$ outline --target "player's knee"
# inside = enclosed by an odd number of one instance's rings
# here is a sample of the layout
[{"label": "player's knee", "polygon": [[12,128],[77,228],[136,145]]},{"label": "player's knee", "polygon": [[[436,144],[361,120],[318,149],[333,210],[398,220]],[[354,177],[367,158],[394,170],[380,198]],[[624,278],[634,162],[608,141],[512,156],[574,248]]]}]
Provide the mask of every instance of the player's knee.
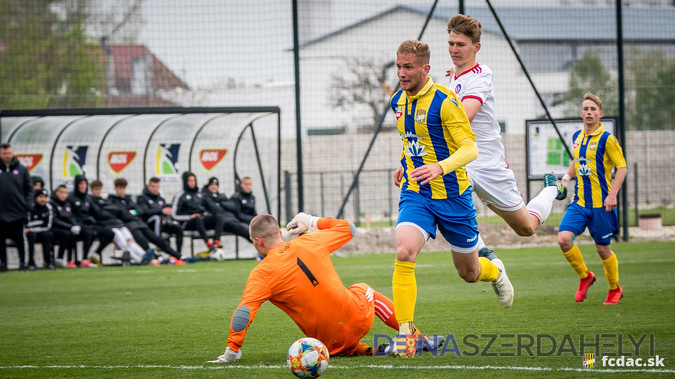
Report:
[{"label": "player's knee", "polygon": [[467,268],[458,268],[457,270],[460,277],[464,280],[469,283],[473,283],[477,281],[480,274],[479,270],[476,268],[465,267]]},{"label": "player's knee", "polygon": [[558,235],[558,243],[560,248],[564,251],[569,251],[572,247],[573,245],[572,238],[564,234],[560,233]]},{"label": "player's knee", "polygon": [[404,245],[398,245],[397,248],[396,256],[396,260],[400,261],[413,262],[415,261],[418,252],[414,249]]},{"label": "player's knee", "polygon": [[513,229],[519,236],[527,237],[531,236],[535,234],[537,228],[532,225],[524,225]]}]

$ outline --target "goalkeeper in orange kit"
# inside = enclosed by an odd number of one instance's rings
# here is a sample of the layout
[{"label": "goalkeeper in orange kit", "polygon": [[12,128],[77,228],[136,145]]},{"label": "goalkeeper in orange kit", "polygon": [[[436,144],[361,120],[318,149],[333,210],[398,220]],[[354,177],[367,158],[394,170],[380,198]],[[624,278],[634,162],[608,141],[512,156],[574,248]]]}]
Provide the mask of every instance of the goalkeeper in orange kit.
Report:
[{"label": "goalkeeper in orange kit", "polygon": [[373,347],[358,341],[371,330],[375,314],[391,328],[398,330],[398,324],[393,311],[393,302],[364,283],[357,283],[346,289],[334,268],[330,257],[331,253],[353,238],[355,231],[354,225],[346,220],[314,217],[300,212],[286,227],[293,234],[309,233],[289,242],[283,242],[276,218],[270,215],[258,215],[251,221],[249,228],[251,239],[257,251],[262,255],[263,259],[250,273],[239,305],[232,316],[226,351],[213,363],[232,363],[241,357],[241,349],[246,333],[262,303],[269,300],[291,317],[306,336],[318,339],[328,348],[330,355],[374,355]]}]

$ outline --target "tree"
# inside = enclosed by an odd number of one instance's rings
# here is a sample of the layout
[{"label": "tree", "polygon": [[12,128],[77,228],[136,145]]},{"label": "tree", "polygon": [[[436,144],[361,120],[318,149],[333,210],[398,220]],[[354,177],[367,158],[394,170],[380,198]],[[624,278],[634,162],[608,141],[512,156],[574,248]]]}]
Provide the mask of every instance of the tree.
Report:
[{"label": "tree", "polygon": [[99,103],[96,93],[103,91],[105,84],[100,48],[85,33],[87,0],[59,2],[52,0],[19,1],[15,0],[0,0],[0,92],[0,109],[16,109],[62,107],[92,107]]},{"label": "tree", "polygon": [[570,72],[569,83],[569,89],[562,99],[565,104],[565,115],[572,117],[579,117],[581,101],[585,93],[590,92],[600,97],[603,101],[603,108],[606,115],[618,115],[618,102],[617,97],[618,89],[616,80],[612,78],[611,74],[604,66],[598,54],[591,49],[587,49],[581,58],[575,63]]},{"label": "tree", "polygon": [[346,72],[333,73],[332,80],[333,101],[337,107],[348,110],[357,115],[353,121],[360,131],[372,131],[377,126],[383,110],[391,95],[391,90],[387,84],[387,69],[392,65],[378,62],[373,58],[365,57],[348,57],[345,62]]},{"label": "tree", "polygon": [[630,54],[631,58],[628,63],[627,86],[627,96],[633,96],[627,117],[628,121],[627,129],[644,130],[675,130],[675,108],[673,104],[675,100],[675,60],[667,58],[662,50],[641,52],[636,49]]}]

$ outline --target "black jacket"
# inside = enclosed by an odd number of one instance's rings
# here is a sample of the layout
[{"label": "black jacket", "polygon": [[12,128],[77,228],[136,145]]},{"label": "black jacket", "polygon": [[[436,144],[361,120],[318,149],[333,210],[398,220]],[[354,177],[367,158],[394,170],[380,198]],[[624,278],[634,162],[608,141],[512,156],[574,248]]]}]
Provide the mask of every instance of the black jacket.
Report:
[{"label": "black jacket", "polygon": [[122,210],[109,199],[111,198],[106,199],[99,197],[92,197],[93,201],[92,206],[93,214],[98,224],[110,228],[120,228],[125,226],[125,225],[121,218],[122,216]]},{"label": "black jacket", "polygon": [[28,212],[33,201],[33,189],[31,179],[27,168],[24,166],[14,157],[7,168],[1,160],[0,163],[0,222],[6,223],[20,221],[26,222]]},{"label": "black jacket", "polygon": [[177,193],[173,203],[173,218],[179,221],[189,221],[192,214],[203,214],[207,211],[203,199],[203,194],[199,191],[197,186],[193,189],[188,187],[187,182],[188,177],[194,174],[186,171],[183,175],[183,190]]},{"label": "black jacket", "polygon": [[90,194],[87,192],[82,193],[78,191],[78,187],[79,183],[87,179],[82,175],[76,175],[74,182],[74,189],[69,196],[68,199],[72,206],[72,213],[78,225],[85,226],[94,226],[97,222],[94,216],[94,212],[92,205],[94,202]]},{"label": "black jacket", "polygon": [[134,229],[147,228],[147,225],[138,216],[139,213],[135,202],[133,202],[130,195],[126,195],[123,197],[116,195],[109,195],[108,201],[111,205],[115,206],[119,209],[117,215],[129,229]]},{"label": "black jacket", "polygon": [[211,193],[208,188],[208,185],[202,188],[202,193],[205,207],[209,213],[223,215],[227,219],[232,219],[237,220],[236,211],[237,213],[237,203],[228,198],[224,193]]},{"label": "black jacket", "polygon": [[48,231],[52,228],[53,218],[54,218],[53,211],[51,204],[48,201],[44,206],[34,203],[28,215],[28,221],[26,227],[31,228],[31,232],[35,233],[39,233]]},{"label": "black jacket", "polygon": [[71,227],[77,224],[73,216],[72,211],[72,207],[71,203],[67,200],[62,202],[57,198],[55,194],[52,194],[50,201],[54,213],[54,217],[52,223],[52,228],[65,229],[70,230]]},{"label": "black jacket", "polygon": [[236,191],[231,198],[234,202],[235,201],[238,207],[237,213],[237,217],[243,222],[248,224],[257,214],[255,207],[255,196],[251,193],[247,193],[242,190],[241,187],[237,187]]},{"label": "black jacket", "polygon": [[159,216],[163,219],[169,220],[170,217],[162,213],[162,209],[170,206],[161,195],[155,195],[150,192],[147,188],[144,188],[143,193],[138,197],[136,201],[137,205],[137,209],[139,212],[139,217],[140,217],[147,222],[151,217],[155,216]]}]

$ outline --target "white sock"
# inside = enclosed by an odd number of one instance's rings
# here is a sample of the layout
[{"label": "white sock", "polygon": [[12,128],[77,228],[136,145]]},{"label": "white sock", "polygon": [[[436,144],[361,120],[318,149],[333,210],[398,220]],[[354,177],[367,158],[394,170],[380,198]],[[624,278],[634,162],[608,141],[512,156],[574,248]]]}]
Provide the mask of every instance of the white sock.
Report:
[{"label": "white sock", "polygon": [[536,217],[540,220],[540,224],[543,224],[551,213],[552,207],[558,193],[556,187],[552,186],[547,186],[534,198],[530,201],[527,205],[528,212]]}]

